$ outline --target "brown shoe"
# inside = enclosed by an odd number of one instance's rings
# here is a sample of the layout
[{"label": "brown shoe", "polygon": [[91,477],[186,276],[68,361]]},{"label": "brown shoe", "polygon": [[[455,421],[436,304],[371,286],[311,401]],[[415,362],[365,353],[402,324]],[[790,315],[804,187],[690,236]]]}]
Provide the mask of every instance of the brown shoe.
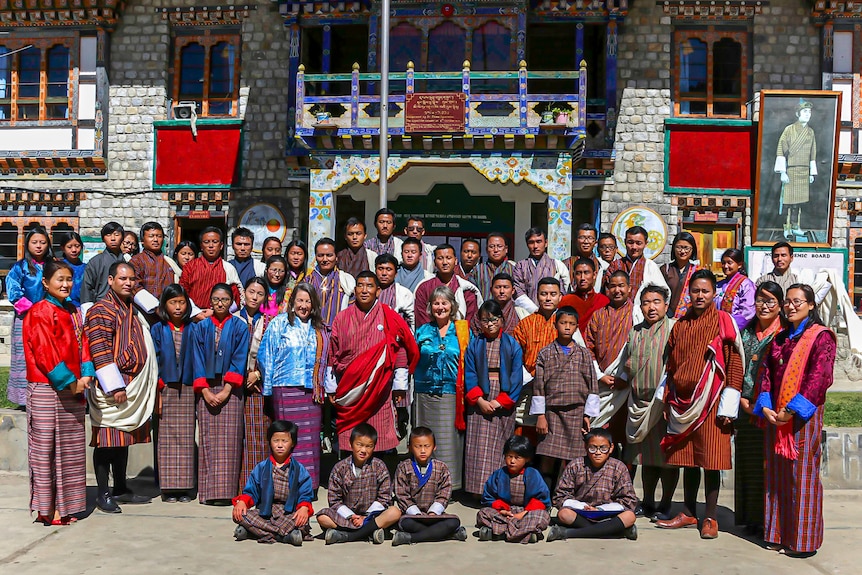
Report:
[{"label": "brown shoe", "polygon": [[718,524],[716,519],[710,518],[704,518],[700,531],[700,537],[703,539],[714,539],[718,537]]},{"label": "brown shoe", "polygon": [[697,526],[697,519],[681,512],[671,520],[661,520],[656,522],[656,527],[664,529],[676,529]]}]

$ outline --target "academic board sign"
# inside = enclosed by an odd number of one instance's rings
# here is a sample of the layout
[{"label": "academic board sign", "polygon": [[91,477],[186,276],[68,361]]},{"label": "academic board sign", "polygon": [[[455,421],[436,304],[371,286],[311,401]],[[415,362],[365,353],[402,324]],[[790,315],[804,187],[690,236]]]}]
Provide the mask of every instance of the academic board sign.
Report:
[{"label": "academic board sign", "polygon": [[[805,249],[795,248],[793,261],[790,268],[797,271],[808,269],[815,273],[825,268],[834,270],[835,274],[842,278],[845,285],[848,285],[848,250],[838,248],[824,249]],[[748,274],[754,282],[761,276],[773,269],[770,248],[746,247],[745,252]]]}]

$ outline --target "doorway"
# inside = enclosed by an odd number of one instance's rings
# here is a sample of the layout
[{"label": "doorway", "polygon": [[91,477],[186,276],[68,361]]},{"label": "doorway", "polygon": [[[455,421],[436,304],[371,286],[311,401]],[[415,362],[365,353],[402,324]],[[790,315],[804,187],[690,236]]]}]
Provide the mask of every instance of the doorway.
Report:
[{"label": "doorway", "polygon": [[[212,215],[212,212],[205,212],[206,215],[198,216],[193,212],[189,212],[189,215],[175,217],[175,232],[174,246],[185,240],[192,241],[200,250],[199,239],[201,231],[208,227],[212,226],[221,230],[224,235],[225,241],[225,253],[230,241],[227,235],[226,215]],[[222,256],[227,255],[223,252]]]}]

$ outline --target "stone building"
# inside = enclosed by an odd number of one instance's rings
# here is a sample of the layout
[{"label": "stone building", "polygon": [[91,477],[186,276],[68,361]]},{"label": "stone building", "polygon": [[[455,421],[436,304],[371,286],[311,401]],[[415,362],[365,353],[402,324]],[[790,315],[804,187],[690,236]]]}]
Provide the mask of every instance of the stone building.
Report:
[{"label": "stone building", "polygon": [[[823,145],[817,157],[819,171],[804,226],[789,236],[799,247],[816,246],[845,277],[855,301],[856,250],[862,251],[856,220],[862,207],[854,187],[860,170],[859,55],[862,13],[856,5],[828,0],[473,0],[392,0],[389,202],[397,212],[424,214],[431,237],[452,242],[500,228],[511,235],[518,258],[526,254],[519,236],[530,224],[548,227],[554,256],[569,254],[572,225],[591,220],[617,233],[631,223],[646,223],[657,258],[667,258],[669,238],[682,228],[695,233],[706,264],[727,247],[749,247],[785,237],[763,203],[755,226],[757,188],[773,186],[774,170],[759,170],[760,90],[837,90],[843,94],[837,164]],[[345,218],[358,215],[371,225],[378,193],[380,3],[375,0],[344,2],[283,0],[216,6],[201,0],[49,0],[38,3],[0,2],[0,179],[0,264],[6,267],[21,254],[20,233],[38,221],[56,231],[76,229],[97,248],[99,226],[113,218],[132,229],[153,218],[169,225],[171,243],[195,237],[202,226],[250,224],[258,234],[311,240],[338,233]],[[407,108],[428,92],[448,92],[466,104],[463,122],[433,130],[409,122]],[[826,134],[830,126],[820,118],[814,129]],[[564,119],[550,118],[552,110],[570,112]]]}]

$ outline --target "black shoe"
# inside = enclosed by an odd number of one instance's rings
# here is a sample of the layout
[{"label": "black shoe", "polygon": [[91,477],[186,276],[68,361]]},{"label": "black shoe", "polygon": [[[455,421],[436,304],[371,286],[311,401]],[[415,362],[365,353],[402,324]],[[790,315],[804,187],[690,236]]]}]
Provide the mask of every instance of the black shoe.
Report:
[{"label": "black shoe", "polygon": [[176,496],[172,495],[163,494],[161,497],[162,501],[166,503],[176,503],[178,500]]},{"label": "black shoe", "polygon": [[249,539],[249,534],[246,528],[241,525],[237,525],[234,532],[235,541],[241,541]]},{"label": "black shoe", "polygon": [[96,502],[97,507],[103,512],[113,514],[122,513],[121,509],[114,498],[109,493],[105,493],[98,496]]},{"label": "black shoe", "polygon": [[634,512],[637,518],[638,517],[643,517],[648,514],[647,513],[644,506],[642,504],[638,504],[635,509]]},{"label": "black shoe", "polygon": [[186,494],[182,494],[177,500],[181,503],[187,503],[191,501],[192,500],[190,496]]},{"label": "black shoe", "polygon": [[151,502],[152,498],[141,495],[137,495],[131,491],[126,491],[119,494],[114,495],[115,500],[121,503],[134,504],[147,504]]}]

